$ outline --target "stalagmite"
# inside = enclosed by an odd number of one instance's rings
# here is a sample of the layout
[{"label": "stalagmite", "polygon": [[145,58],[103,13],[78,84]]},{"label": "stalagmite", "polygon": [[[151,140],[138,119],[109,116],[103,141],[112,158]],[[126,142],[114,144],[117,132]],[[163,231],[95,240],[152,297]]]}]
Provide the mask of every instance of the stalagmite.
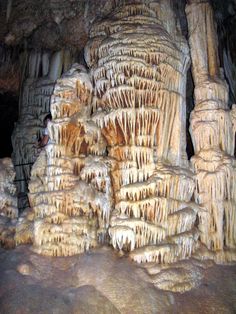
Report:
[{"label": "stalagmite", "polygon": [[[96,246],[98,242],[107,242],[107,231],[112,203],[109,173],[109,162],[102,157],[106,147],[100,131],[90,118],[92,87],[89,76],[83,66],[76,64],[57,81],[50,102],[50,110],[54,119],[47,125],[50,141],[40,154],[32,168],[29,186],[29,199],[34,215],[31,228],[33,232],[33,246],[35,251],[41,254],[53,256],[68,256],[84,252],[90,248]],[[22,243],[22,236],[27,242],[30,237],[29,233],[22,231],[22,222],[17,230],[17,242]]]},{"label": "stalagmite", "polygon": [[213,11],[208,1],[197,1],[192,1],[186,8],[190,38],[190,43],[192,62],[192,69],[195,86],[194,97],[195,95],[195,108],[191,115],[191,132],[195,153],[191,160],[196,176],[195,201],[206,210],[199,213],[199,220],[200,240],[210,252],[207,254],[219,262],[224,262],[236,259],[236,238],[235,229],[236,223],[235,208],[235,178],[236,178],[234,153],[235,145],[235,125],[234,111],[230,111],[228,105],[228,87],[222,73],[222,70],[219,65],[217,35],[213,17]]},{"label": "stalagmite", "polygon": [[119,7],[105,19],[94,24],[90,32],[90,40],[85,49],[85,58],[93,76],[95,87],[93,102],[94,113],[92,119],[101,129],[107,141],[109,157],[114,159],[111,168],[111,179],[115,202],[115,209],[111,214],[109,233],[113,247],[125,251],[131,251],[130,257],[139,263],[144,262],[169,263],[188,257],[195,251],[199,234],[194,225],[199,207],[191,201],[195,186],[193,174],[189,169],[185,149],[186,144],[185,135],[185,96],[186,74],[189,63],[188,46],[175,27],[175,23],[167,23],[160,12],[167,11],[172,20],[176,19],[168,1],[144,3],[136,3],[123,5]]}]

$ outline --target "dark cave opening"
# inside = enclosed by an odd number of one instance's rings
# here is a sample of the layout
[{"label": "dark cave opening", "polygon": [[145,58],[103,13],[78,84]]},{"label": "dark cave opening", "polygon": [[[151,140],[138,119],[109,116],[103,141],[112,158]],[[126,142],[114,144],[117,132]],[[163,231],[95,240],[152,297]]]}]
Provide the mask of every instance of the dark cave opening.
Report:
[{"label": "dark cave opening", "polygon": [[6,93],[0,94],[0,125],[1,143],[0,158],[6,157],[10,157],[12,153],[13,150],[11,142],[11,137],[14,127],[15,122],[18,120],[18,105],[19,97],[16,95],[8,92]]},{"label": "dark cave opening", "polygon": [[189,129],[190,127],[190,117],[191,113],[194,108],[194,86],[193,79],[191,71],[191,69],[189,69],[187,73],[187,77],[186,96],[186,150],[189,161],[194,154],[194,149],[193,145],[192,140]]}]

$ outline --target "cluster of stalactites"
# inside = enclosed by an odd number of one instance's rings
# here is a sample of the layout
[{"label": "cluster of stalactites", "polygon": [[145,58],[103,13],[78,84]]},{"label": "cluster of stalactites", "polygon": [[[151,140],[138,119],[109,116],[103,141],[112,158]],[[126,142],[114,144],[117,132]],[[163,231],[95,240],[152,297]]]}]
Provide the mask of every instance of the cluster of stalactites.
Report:
[{"label": "cluster of stalactites", "polygon": [[50,110],[50,98],[53,92],[55,82],[61,75],[61,74],[69,69],[74,59],[73,54],[68,50],[65,49],[57,52],[39,51],[34,50],[28,51],[27,50],[20,54],[21,66],[21,73],[23,73],[24,84],[23,84],[19,110],[19,119],[16,125],[12,136],[13,156],[13,161],[16,166],[16,175],[18,192],[25,193],[28,191],[28,182],[30,178],[30,174],[31,168],[37,157],[37,150],[35,147],[40,136],[42,136],[43,124],[43,120]]},{"label": "cluster of stalactites", "polygon": [[[25,51],[20,57],[22,66],[21,71],[24,75],[24,78],[19,105],[19,119],[15,127],[12,135],[13,157],[13,162],[15,166],[16,174],[16,181],[18,196],[18,205],[22,212],[17,223],[15,241],[17,245],[24,243],[32,243],[33,235],[33,213],[28,209],[29,205],[27,194],[28,192],[28,185],[31,175],[31,169],[37,158],[39,153],[37,146],[39,140],[43,135],[43,121],[45,117],[50,111],[50,99],[54,89],[55,81],[61,74],[62,67],[56,72],[59,60],[57,52],[50,57],[50,54],[46,52],[39,52],[33,51],[29,52]],[[38,180],[35,189],[38,187],[39,194],[43,190],[42,181]],[[48,73],[57,73],[53,76]]]},{"label": "cluster of stalactites", "polygon": [[[112,214],[109,232],[112,239],[112,243],[115,248],[132,251],[131,258],[138,262],[171,262],[191,256],[197,247],[197,241],[199,233],[194,226],[196,221],[196,216],[199,209],[197,205],[191,202],[191,199],[195,186],[191,171],[165,166],[159,163],[153,175],[144,183],[138,183],[123,186],[116,196],[116,209]],[[145,252],[150,250],[153,252],[152,258]],[[160,251],[164,254],[163,258],[159,257]],[[167,248],[159,251],[163,247]],[[139,259],[137,256],[143,256]],[[149,248],[150,244],[153,247]]]},{"label": "cluster of stalactites", "polygon": [[22,77],[23,81],[21,95],[19,103],[19,118],[14,128],[12,136],[13,155],[12,156],[16,171],[16,175],[18,195],[19,208],[26,209],[28,205],[27,195],[31,169],[38,155],[37,145],[38,141],[43,134],[43,121],[45,117],[50,111],[50,99],[53,92],[56,80],[65,72],[70,68],[75,59],[75,54],[73,50],[63,49],[59,51],[37,50],[25,50],[19,55],[20,60]]},{"label": "cluster of stalactites", "polygon": [[[185,164],[185,138],[184,129],[185,111],[184,107],[185,91],[185,77],[189,61],[187,45],[179,35],[178,44],[168,32],[168,28],[159,18],[158,13],[162,9],[152,3],[146,4],[137,3],[122,6],[115,10],[111,17],[103,21],[94,24],[90,33],[91,38],[85,49],[85,57],[88,64],[91,68],[95,84],[95,96],[93,102],[94,110],[99,112],[98,120],[102,119],[100,110],[105,111],[105,125],[104,130],[107,134],[108,139],[113,138],[128,137],[122,139],[124,145],[129,138],[130,130],[126,129],[125,120],[129,116],[129,123],[137,125],[135,112],[143,109],[143,114],[152,115],[154,120],[157,112],[162,111],[158,119],[160,123],[152,122],[153,130],[149,130],[148,125],[141,126],[147,128],[147,133],[143,129],[140,134],[138,125],[137,130],[131,129],[133,136],[140,135],[145,139],[138,139],[136,145],[142,146],[141,142],[155,139],[159,159],[167,160],[173,164]],[[172,10],[167,8],[168,13]],[[109,135],[112,131],[113,136]]]},{"label": "cluster of stalactites", "polygon": [[191,2],[187,7],[187,15],[189,28],[191,55],[193,63],[193,74],[195,85],[195,108],[191,115],[191,133],[195,152],[195,156],[190,160],[196,173],[196,180],[195,201],[205,209],[199,215],[200,240],[204,243],[209,250],[216,252],[215,259],[219,261],[223,261],[234,258],[232,254],[224,254],[223,249],[236,249],[236,217],[234,208],[236,199],[235,178],[236,174],[234,154],[235,146],[235,119],[234,110],[231,112],[228,107],[228,87],[221,74],[217,49],[218,44],[216,31],[213,16],[213,11],[208,1],[201,2],[196,0]]},{"label": "cluster of stalactites", "polygon": [[[34,226],[33,230],[34,234],[33,244],[36,251],[41,254],[56,256],[65,256],[77,254],[97,245],[98,238],[102,240],[106,239],[106,230],[109,219],[109,214],[111,206],[109,172],[109,166],[101,160],[105,149],[105,145],[99,129],[90,118],[92,87],[89,77],[84,67],[79,65],[75,65],[56,82],[51,101],[51,111],[53,119],[48,124],[48,128],[50,141],[40,155],[32,169],[31,175],[29,199],[35,215]],[[97,155],[97,157],[89,157],[90,154]],[[96,169],[93,162],[100,166]],[[97,232],[98,224],[100,228]]]},{"label": "cluster of stalactites", "polygon": [[110,217],[113,206],[113,195],[111,182],[110,171],[112,162],[109,158],[101,156],[91,156],[86,157],[84,165],[80,173],[80,178],[87,184],[92,187],[95,192],[94,197],[91,201],[91,204],[95,204],[95,211],[97,218],[97,225],[98,227],[97,232],[97,236],[98,242],[103,244],[108,243],[109,239],[108,233],[108,229],[110,222]]},{"label": "cluster of stalactites", "polygon": [[26,72],[26,76],[32,79],[37,79],[41,77],[47,78],[54,81],[61,77],[62,73],[67,72],[71,67],[75,58],[73,52],[68,49],[64,49],[57,51],[53,52],[45,51],[38,51],[32,50],[29,52],[22,55],[22,62],[25,62],[24,58],[27,58],[27,64],[25,64],[26,68]]},{"label": "cluster of stalactites", "polygon": [[12,135],[13,157],[13,161],[15,166],[18,192],[25,193],[28,191],[27,187],[30,176],[31,168],[36,159],[38,154],[37,152],[36,145],[42,132],[43,119],[48,114],[50,105],[50,99],[54,86],[54,81],[47,79],[48,78],[43,79],[27,78],[24,83],[20,104],[19,119],[15,127]]},{"label": "cluster of stalactites", "polygon": [[[177,44],[175,38],[177,32],[168,32],[173,25],[171,21],[169,27],[162,20],[161,15],[164,2],[157,3],[134,3],[121,6],[112,13],[111,17],[93,25],[90,34],[91,38],[85,50],[85,58],[91,70],[95,84],[93,107],[94,112],[93,119],[100,128],[107,141],[109,154],[115,161],[112,165],[111,173],[116,209],[112,212],[109,233],[113,247],[122,250],[132,251],[131,257],[139,262],[150,261],[165,262],[190,256],[196,245],[198,233],[194,228],[197,210],[190,201],[194,187],[192,173],[174,166],[186,165],[185,154],[185,110],[184,106],[186,73],[189,59],[187,46],[179,35]],[[160,250],[166,257],[157,257],[149,258],[145,249],[150,250],[153,245],[158,252],[159,246],[168,248]],[[137,259],[133,256],[141,250],[142,259]],[[173,11],[169,7],[165,7],[167,14],[172,15]],[[154,156],[155,146],[159,155]],[[158,159],[159,163],[155,165],[154,157]],[[169,162],[169,166],[164,166],[163,162]]]}]

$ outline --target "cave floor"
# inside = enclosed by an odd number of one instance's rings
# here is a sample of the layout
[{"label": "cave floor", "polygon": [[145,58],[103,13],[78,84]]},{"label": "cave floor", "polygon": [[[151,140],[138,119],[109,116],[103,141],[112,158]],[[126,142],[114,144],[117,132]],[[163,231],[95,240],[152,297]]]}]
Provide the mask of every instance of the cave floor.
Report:
[{"label": "cave floor", "polygon": [[198,287],[182,294],[159,290],[145,279],[144,270],[131,261],[126,257],[120,257],[111,248],[105,247],[95,249],[88,253],[71,257],[63,258],[44,257],[31,252],[30,246],[20,246],[13,250],[0,249],[0,313],[4,314],[13,313],[19,314],[32,313],[38,314],[85,313],[91,314],[102,313],[191,313],[236,313],[236,265],[226,266],[214,265],[205,271],[203,279]]}]

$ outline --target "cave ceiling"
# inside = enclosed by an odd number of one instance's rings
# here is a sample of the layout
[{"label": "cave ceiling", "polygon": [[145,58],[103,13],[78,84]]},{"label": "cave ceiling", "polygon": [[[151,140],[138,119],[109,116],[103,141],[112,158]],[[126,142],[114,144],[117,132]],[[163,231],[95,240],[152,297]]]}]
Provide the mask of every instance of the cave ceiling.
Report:
[{"label": "cave ceiling", "polygon": [[[78,52],[78,57],[83,49],[88,39],[88,33],[91,25],[94,20],[103,18],[118,4],[119,0],[101,0],[97,1],[73,0],[32,0],[28,1],[18,0],[2,0],[0,3],[0,93],[9,92],[18,93],[20,89],[20,83],[22,56],[25,50],[33,49],[38,50],[43,49],[53,51],[59,50],[65,47]],[[235,41],[236,34],[235,30],[236,18],[235,19],[236,5],[235,0],[229,0],[225,1],[213,0],[212,2],[217,22],[220,41],[220,47],[221,51],[225,47],[230,50],[232,59],[235,59],[236,52]],[[183,34],[187,37],[187,24],[184,9],[187,0],[178,1],[174,0],[173,3],[180,21]]]}]

